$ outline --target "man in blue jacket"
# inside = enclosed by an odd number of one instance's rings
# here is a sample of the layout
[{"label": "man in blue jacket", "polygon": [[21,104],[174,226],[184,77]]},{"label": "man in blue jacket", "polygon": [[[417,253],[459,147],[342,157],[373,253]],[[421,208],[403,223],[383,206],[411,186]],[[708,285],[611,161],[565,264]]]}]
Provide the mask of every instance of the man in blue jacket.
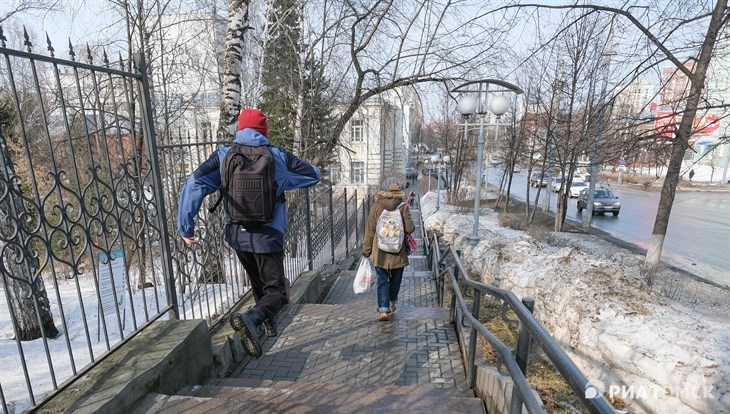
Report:
[{"label": "man in blue jacket", "polygon": [[[228,222],[226,226],[226,240],[235,251],[241,263],[249,276],[256,304],[246,312],[232,315],[229,322],[240,337],[242,344],[249,354],[258,359],[263,353],[258,339],[257,327],[262,324],[268,337],[277,335],[273,321],[276,315],[289,301],[285,288],[284,255],[284,237],[288,227],[286,202],[282,200],[276,204],[273,220],[263,225],[246,227]],[[227,146],[216,150],[195,171],[187,180],[180,195],[178,213],[178,229],[186,244],[190,245],[198,242],[194,234],[195,217],[202,204],[204,197],[221,188],[221,168],[224,159],[231,147]],[[288,190],[313,186],[321,180],[321,174],[318,168],[307,163],[281,148],[269,147],[274,161],[278,197]],[[244,109],[238,117],[238,129],[233,143],[249,146],[269,146],[267,118],[262,111],[255,109]]]}]

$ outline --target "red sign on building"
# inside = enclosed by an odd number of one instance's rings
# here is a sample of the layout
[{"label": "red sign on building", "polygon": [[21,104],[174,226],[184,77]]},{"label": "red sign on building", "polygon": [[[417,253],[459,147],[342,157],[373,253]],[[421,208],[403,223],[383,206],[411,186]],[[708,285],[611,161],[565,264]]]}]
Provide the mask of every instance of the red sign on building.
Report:
[{"label": "red sign on building", "polygon": [[[679,123],[681,122],[682,116],[669,111],[656,112],[654,128],[655,135],[659,138],[666,138],[670,139],[674,137],[675,129],[679,127]],[[692,132],[692,136],[703,135],[708,135],[719,129],[720,125],[720,120],[718,116],[711,114],[701,118],[695,118],[693,123]]]}]

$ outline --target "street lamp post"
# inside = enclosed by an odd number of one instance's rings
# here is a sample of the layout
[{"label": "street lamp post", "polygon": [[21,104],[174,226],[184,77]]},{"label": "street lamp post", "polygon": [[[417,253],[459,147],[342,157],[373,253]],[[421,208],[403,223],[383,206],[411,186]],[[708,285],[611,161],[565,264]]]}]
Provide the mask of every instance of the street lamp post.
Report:
[{"label": "street lamp post", "polygon": [[[509,108],[509,102],[504,93],[514,93],[519,94],[524,93],[520,88],[508,82],[496,79],[485,79],[483,80],[467,82],[458,86],[451,91],[462,95],[457,105],[457,109],[463,116],[468,116],[475,112],[481,115],[479,133],[477,153],[476,180],[474,207],[474,220],[472,232],[470,238],[471,246],[475,247],[479,241],[479,220],[481,204],[481,190],[482,182],[485,138],[484,137],[484,117],[486,113],[486,102],[491,92],[494,95],[488,107],[499,119]],[[477,95],[475,98],[469,95]]]},{"label": "street lamp post", "polygon": [[431,179],[430,169],[428,165],[429,161],[429,160],[427,157],[424,161],[424,165],[426,166],[426,170],[428,177],[428,191],[429,193],[431,189],[430,185]]},{"label": "street lamp post", "polygon": [[444,166],[444,176],[445,174],[446,168],[451,159],[449,155],[440,156],[439,154],[437,155],[433,155],[431,158],[432,163],[436,165],[437,169],[437,178],[436,176],[437,184],[437,202],[436,211],[439,211],[440,207],[440,191],[442,175],[441,172],[441,167]]}]

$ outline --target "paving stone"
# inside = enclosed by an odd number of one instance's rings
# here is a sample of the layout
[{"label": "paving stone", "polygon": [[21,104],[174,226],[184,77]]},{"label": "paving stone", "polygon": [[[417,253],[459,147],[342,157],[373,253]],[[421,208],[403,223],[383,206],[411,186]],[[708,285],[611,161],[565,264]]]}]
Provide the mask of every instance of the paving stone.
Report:
[{"label": "paving stone", "polygon": [[[445,412],[484,413],[483,405],[467,387],[464,368],[454,325],[450,321],[450,311],[438,306],[435,281],[424,255],[409,255],[410,264],[405,269],[396,312],[387,323],[378,321],[376,291],[356,295],[352,288],[355,271],[345,271],[336,281],[322,304],[289,305],[280,317],[278,337],[268,338],[263,342],[264,354],[260,359],[246,358],[230,378],[220,380],[217,384],[188,390],[186,396],[168,398],[158,412],[214,412],[225,413],[244,412],[331,413],[392,412],[427,413]],[[419,224],[415,236],[420,247],[424,244]],[[420,222],[418,211],[413,209],[414,218]]]}]

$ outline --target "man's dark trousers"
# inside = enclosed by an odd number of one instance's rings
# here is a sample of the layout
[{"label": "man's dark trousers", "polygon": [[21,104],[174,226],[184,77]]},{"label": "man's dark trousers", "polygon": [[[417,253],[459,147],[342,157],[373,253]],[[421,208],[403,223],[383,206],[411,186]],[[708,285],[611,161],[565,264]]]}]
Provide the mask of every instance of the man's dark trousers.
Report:
[{"label": "man's dark trousers", "polygon": [[285,280],[283,262],[283,252],[273,253],[256,253],[236,251],[238,258],[249,276],[250,281],[256,303],[255,307],[261,310],[265,314],[268,319],[273,320],[276,315],[289,302],[286,292]]}]

